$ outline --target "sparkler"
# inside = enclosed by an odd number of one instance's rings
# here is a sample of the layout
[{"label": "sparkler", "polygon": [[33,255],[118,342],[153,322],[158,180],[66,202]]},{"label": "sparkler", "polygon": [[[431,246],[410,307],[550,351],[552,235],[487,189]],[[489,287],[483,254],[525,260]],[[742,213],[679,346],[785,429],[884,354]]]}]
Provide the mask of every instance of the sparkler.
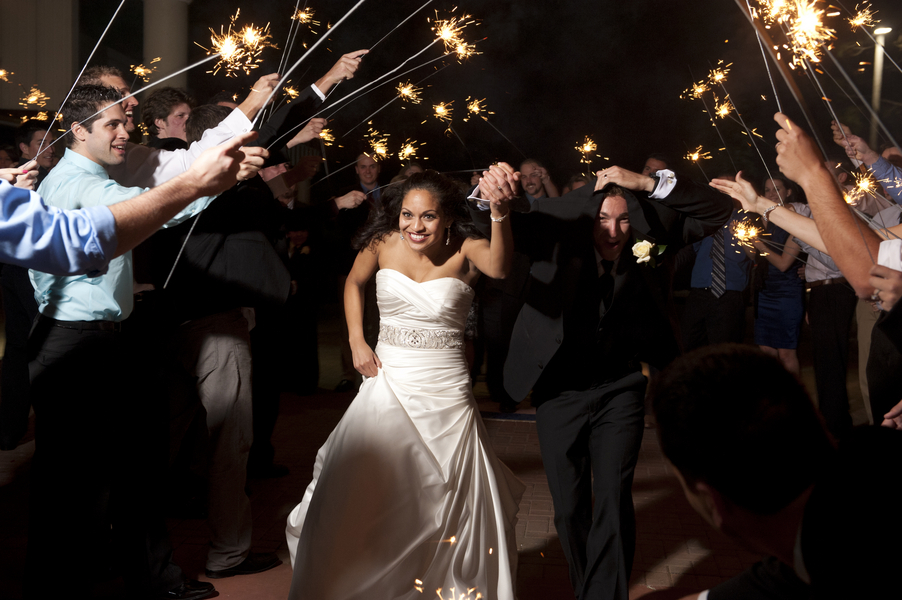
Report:
[{"label": "sparkler", "polygon": [[754,242],[759,241],[759,237],[763,232],[762,228],[749,218],[745,218],[741,220],[735,220],[731,222],[730,229],[731,234],[735,237],[739,245],[754,249]]},{"label": "sparkler", "polygon": [[[709,72],[707,81],[712,85],[721,85],[726,81],[726,77],[730,70],[732,63],[730,63],[722,67],[719,66],[714,68]],[[722,64],[724,60],[719,60],[718,65]]]},{"label": "sparkler", "polygon": [[312,28],[315,26],[319,26],[321,23],[313,18],[315,13],[314,9],[305,7],[304,9],[296,9],[295,13],[291,17],[291,19],[296,21],[302,25],[306,25],[310,32],[316,34],[316,31]]},{"label": "sparkler", "polygon": [[450,123],[452,120],[452,116],[453,106],[452,108],[453,101],[446,103],[441,103],[433,105],[434,115],[438,120]]},{"label": "sparkler", "polygon": [[417,141],[408,139],[405,140],[398,152],[398,158],[402,161],[410,161],[417,157],[417,146],[425,145],[425,142],[419,143]]},{"label": "sparkler", "polygon": [[432,29],[436,33],[438,40],[441,40],[444,44],[446,54],[457,53],[460,57],[460,49],[463,45],[465,51],[469,45],[462,39],[461,35],[463,30],[469,25],[478,23],[469,15],[465,14],[460,17],[450,17],[446,19],[438,19],[438,11],[436,11],[436,16]]},{"label": "sparkler", "polygon": [[372,152],[366,154],[378,162],[390,157],[391,154],[388,150],[388,138],[390,134],[384,134],[372,128],[363,136],[369,143]]},{"label": "sparkler", "polygon": [[[136,77],[141,79],[146,83],[148,83],[151,75],[156,71],[157,67],[151,66],[146,66],[142,64],[131,65],[130,70]],[[161,57],[156,57],[149,63],[152,65],[160,61]]]},{"label": "sparkler", "polygon": [[10,72],[4,69],[0,69],[0,81],[6,82],[10,82],[9,81],[8,77],[15,74],[12,72]]},{"label": "sparkler", "polygon": [[245,26],[239,30],[234,30],[236,22],[240,14],[240,8],[230,19],[229,27],[224,31],[222,25],[218,34],[211,27],[211,49],[195,44],[207,51],[208,55],[219,54],[219,60],[209,72],[215,74],[224,69],[226,77],[236,77],[239,71],[249,74],[251,70],[257,68],[262,61],[260,55],[265,48],[278,48],[272,41],[268,22],[265,27],[256,27],[252,24]]},{"label": "sparkler", "polygon": [[718,103],[717,97],[715,95],[715,113],[718,117],[722,118],[726,118],[733,110],[733,106],[728,95],[722,103]]},{"label": "sparkler", "polygon": [[692,100],[697,99],[702,99],[705,92],[709,91],[709,88],[706,82],[702,81],[703,82],[693,83],[691,87],[684,90],[679,99],[688,99]]},{"label": "sparkler", "polygon": [[591,169],[592,155],[599,156],[595,153],[597,149],[597,145],[595,141],[587,135],[584,138],[583,142],[577,144],[575,148],[581,155],[580,162],[586,164],[587,174],[591,174]]},{"label": "sparkler", "polygon": [[399,83],[397,87],[398,97],[403,100],[414,104],[418,104],[421,102],[420,93],[423,90],[412,83],[408,82],[406,83]]},{"label": "sparkler", "polygon": [[39,90],[36,86],[32,85],[31,89],[20,100],[19,105],[26,109],[33,107],[41,108],[45,107],[50,98],[45,94]]},{"label": "sparkler", "polygon": [[874,17],[877,11],[872,11],[869,3],[863,8],[859,9],[859,5],[856,5],[854,15],[848,18],[851,28],[853,32],[862,27],[872,27],[879,22]]},{"label": "sparkler", "polygon": [[712,157],[709,152],[703,151],[703,147],[700,145],[693,151],[690,150],[684,158],[696,164],[702,173],[706,180],[710,181],[704,170],[699,162],[701,160],[710,160]]},{"label": "sparkler", "polygon": [[786,21],[788,29],[787,34],[794,57],[793,64],[803,64],[806,60],[812,62],[819,62],[822,51],[822,45],[835,37],[835,31],[823,25],[822,18],[824,11],[817,8],[817,0],[794,0],[794,9],[790,19]]},{"label": "sparkler", "polygon": [[472,99],[468,96],[465,101],[468,113],[466,117],[463,119],[466,123],[473,116],[480,116],[484,119],[488,118],[481,113],[490,114],[494,114],[494,112],[488,110],[486,106],[484,105],[485,99]]}]

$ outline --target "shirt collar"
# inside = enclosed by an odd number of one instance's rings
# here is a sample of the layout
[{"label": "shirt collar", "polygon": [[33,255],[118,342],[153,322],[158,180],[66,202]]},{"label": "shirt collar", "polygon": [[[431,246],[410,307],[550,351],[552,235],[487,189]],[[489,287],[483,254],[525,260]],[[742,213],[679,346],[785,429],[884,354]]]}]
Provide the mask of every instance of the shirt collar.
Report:
[{"label": "shirt collar", "polygon": [[104,179],[109,179],[109,176],[105,168],[92,160],[68,148],[67,148],[62,159],[70,162],[75,166],[93,175],[95,175]]}]

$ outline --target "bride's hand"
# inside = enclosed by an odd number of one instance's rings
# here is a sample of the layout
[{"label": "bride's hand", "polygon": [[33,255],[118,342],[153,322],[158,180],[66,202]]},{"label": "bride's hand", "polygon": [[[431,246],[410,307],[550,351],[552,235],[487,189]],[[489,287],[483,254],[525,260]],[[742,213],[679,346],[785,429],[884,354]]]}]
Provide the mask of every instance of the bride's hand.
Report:
[{"label": "bride's hand", "polygon": [[378,369],[382,367],[382,363],[371,348],[365,343],[351,343],[354,367],[358,372],[367,377],[375,377],[378,373]]}]

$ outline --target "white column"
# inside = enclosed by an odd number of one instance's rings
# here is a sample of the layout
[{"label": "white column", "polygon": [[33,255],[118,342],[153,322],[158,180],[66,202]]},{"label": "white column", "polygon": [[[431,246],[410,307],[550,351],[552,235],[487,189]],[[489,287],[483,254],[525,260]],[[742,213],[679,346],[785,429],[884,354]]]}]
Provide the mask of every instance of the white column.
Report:
[{"label": "white column", "polygon": [[[154,58],[161,58],[157,70],[151,78],[151,81],[184,68],[188,63],[188,6],[192,0],[144,0],[144,64],[149,65]],[[164,82],[166,86],[186,88],[189,74],[185,73]]]},{"label": "white column", "polygon": [[0,0],[0,68],[15,73],[10,78],[11,83],[0,81],[0,107],[8,109],[18,109],[20,100],[33,84],[50,97],[45,110],[55,111],[70,88],[78,71],[77,58],[78,0],[30,0],[26,1]]}]

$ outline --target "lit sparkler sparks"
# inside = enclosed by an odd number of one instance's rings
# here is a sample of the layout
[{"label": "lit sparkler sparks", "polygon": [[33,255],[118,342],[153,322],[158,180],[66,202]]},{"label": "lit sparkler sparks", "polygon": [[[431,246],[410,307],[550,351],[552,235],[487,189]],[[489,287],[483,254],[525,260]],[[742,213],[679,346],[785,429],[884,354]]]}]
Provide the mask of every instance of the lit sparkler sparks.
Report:
[{"label": "lit sparkler sparks", "polygon": [[701,82],[693,83],[692,86],[683,92],[680,97],[682,99],[691,99],[689,100],[701,99],[706,92],[710,89],[705,81]]},{"label": "lit sparkler sparks", "polygon": [[398,158],[402,161],[410,161],[417,157],[418,146],[422,146],[426,142],[419,143],[416,141],[408,138],[402,145],[398,153]]},{"label": "lit sparkler sparks", "polygon": [[465,14],[460,17],[450,17],[447,19],[438,19],[438,13],[436,10],[436,17],[432,28],[438,37],[444,44],[446,54],[456,53],[460,57],[460,49],[462,45],[465,51],[469,45],[463,40],[461,36],[463,29],[469,25],[478,23],[469,15]]},{"label": "lit sparkler sparks", "polygon": [[320,139],[322,140],[323,144],[327,146],[331,146],[335,141],[335,137],[333,132],[328,127],[320,131]]},{"label": "lit sparkler sparks", "polygon": [[29,91],[25,96],[23,96],[19,103],[24,109],[35,108],[41,108],[45,107],[50,98],[33,85]]},{"label": "lit sparkler sparks", "polygon": [[730,113],[734,109],[728,96],[723,102],[719,102],[715,97],[715,105],[714,112],[718,117],[722,118],[726,118]]},{"label": "lit sparkler sparks", "polygon": [[494,114],[494,112],[488,110],[484,103],[486,99],[472,99],[468,96],[466,99],[466,105],[468,113],[468,116],[463,119],[465,123],[473,116],[480,116],[484,119],[487,119],[486,115]]},{"label": "lit sparkler sparks", "polygon": [[752,248],[755,241],[757,242],[763,230],[749,218],[740,220],[735,220],[731,223],[730,228],[731,233],[740,245]]},{"label": "lit sparkler sparks", "polygon": [[[444,590],[442,588],[436,589],[436,594],[439,600],[481,600],[483,597],[481,593],[476,591],[478,589],[474,587],[475,588],[467,588],[465,592],[461,591],[458,596],[456,588],[451,588],[448,590],[451,595],[446,599],[443,594]],[[472,594],[476,592],[475,596]]]},{"label": "lit sparkler sparks", "polygon": [[788,22],[789,28],[788,35],[794,56],[794,63],[799,64],[806,60],[812,62],[820,62],[821,44],[825,43],[834,37],[834,31],[823,24],[822,19],[824,11],[817,8],[818,0],[794,0],[794,11],[793,18]]},{"label": "lit sparkler sparks", "polygon": [[857,30],[860,27],[872,27],[879,22],[874,17],[877,11],[872,11],[869,4],[862,8],[860,10],[858,5],[855,6],[856,13],[848,19],[853,32]]},{"label": "lit sparkler sparks", "polygon": [[[707,81],[712,85],[721,85],[726,81],[726,77],[730,70],[732,63],[730,63],[724,66],[720,66],[716,67],[709,72]],[[724,62],[721,60],[718,64],[719,66]]]},{"label": "lit sparkler sparks", "polygon": [[396,89],[400,98],[405,101],[415,104],[419,104],[421,101],[420,93],[423,89],[411,83],[407,82],[408,83],[399,83]]},{"label": "lit sparkler sparks", "polygon": [[590,166],[592,161],[591,159],[593,154],[597,157],[599,155],[594,154],[597,149],[597,143],[587,135],[585,136],[584,141],[578,144],[575,149],[581,153],[581,158],[580,162]]},{"label": "lit sparkler sparks", "polygon": [[9,81],[8,77],[15,74],[4,69],[0,69],[0,81],[6,82],[10,82]]},{"label": "lit sparkler sparks", "polygon": [[[157,67],[151,66],[146,66],[142,64],[131,65],[130,70],[135,75],[146,83],[148,83],[151,75],[156,71]],[[156,57],[149,63],[152,65],[160,61],[161,57]]]},{"label": "lit sparkler sparks", "polygon": [[763,20],[769,24],[778,23],[782,23],[790,19],[792,14],[791,0],[758,0],[762,10],[760,14]]},{"label": "lit sparkler sparks", "polygon": [[434,111],[434,115],[440,120],[450,123],[452,120],[452,116],[453,106],[452,108],[453,101],[446,103],[440,103],[433,106]]},{"label": "lit sparkler sparks", "polygon": [[299,91],[295,88],[290,86],[284,85],[282,90],[286,97],[286,103],[292,102],[290,101],[296,99],[299,95]]},{"label": "lit sparkler sparks", "polygon": [[367,154],[377,162],[388,158],[392,155],[388,150],[388,138],[390,134],[384,134],[372,128],[370,128],[364,137],[368,142],[372,152]]},{"label": "lit sparkler sparks", "polygon": [[709,152],[703,151],[702,146],[698,146],[696,150],[688,152],[684,158],[692,162],[697,162],[700,160],[704,160],[711,159],[712,157]]},{"label": "lit sparkler sparks", "polygon": [[211,28],[211,50],[199,45],[206,50],[208,54],[218,54],[220,59],[209,72],[216,74],[223,68],[227,77],[236,77],[239,70],[247,74],[253,69],[257,68],[262,61],[260,55],[265,48],[278,48],[272,41],[268,22],[265,27],[256,27],[252,24],[245,26],[239,30],[233,30],[240,10],[231,19],[227,30],[223,32],[223,26],[218,34]]},{"label": "lit sparkler sparks", "polygon": [[306,25],[312,33],[316,33],[313,29],[314,26],[319,26],[321,23],[313,18],[315,13],[315,11],[311,8],[305,8],[303,9],[299,9],[292,15],[291,19],[297,21],[301,24]]}]

